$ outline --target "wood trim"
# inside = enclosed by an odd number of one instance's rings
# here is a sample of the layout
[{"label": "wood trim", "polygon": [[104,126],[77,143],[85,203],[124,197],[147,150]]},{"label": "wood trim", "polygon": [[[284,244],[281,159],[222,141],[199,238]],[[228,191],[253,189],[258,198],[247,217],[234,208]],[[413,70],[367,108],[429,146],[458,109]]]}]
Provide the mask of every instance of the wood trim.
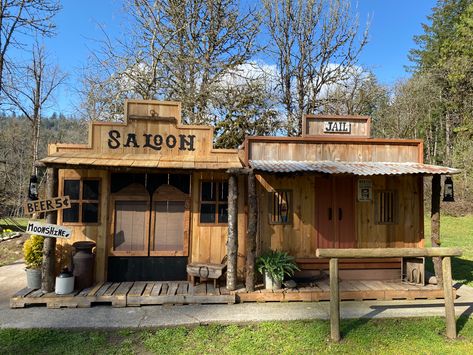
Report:
[{"label": "wood trim", "polygon": [[[58,218],[60,223],[65,226],[100,226],[101,224],[102,211],[101,204],[101,196],[103,187],[102,178],[100,177],[84,177],[80,173],[75,174],[71,174],[74,176],[65,176],[63,173],[59,179],[58,194],[61,197],[64,193],[64,180],[78,180],[80,185],[79,186],[79,199],[77,200],[70,199],[70,203],[77,203],[79,206],[79,222],[63,222],[63,216],[64,210],[60,210],[60,213],[58,213]],[[83,187],[83,180],[99,181],[99,185],[98,200],[82,199]],[[97,222],[82,222],[82,205],[85,203],[97,203],[98,207]]]},{"label": "wood trim", "polygon": [[304,122],[308,119],[327,119],[348,120],[353,120],[370,121],[371,117],[370,116],[360,115],[330,115],[306,114],[304,117]]},{"label": "wood trim", "polygon": [[258,142],[270,142],[293,143],[334,143],[357,144],[365,144],[367,143],[377,145],[401,145],[418,146],[424,142],[419,139],[397,139],[352,137],[332,137],[334,136],[326,137],[322,136],[312,137],[287,137],[265,136],[246,137],[247,143]]}]

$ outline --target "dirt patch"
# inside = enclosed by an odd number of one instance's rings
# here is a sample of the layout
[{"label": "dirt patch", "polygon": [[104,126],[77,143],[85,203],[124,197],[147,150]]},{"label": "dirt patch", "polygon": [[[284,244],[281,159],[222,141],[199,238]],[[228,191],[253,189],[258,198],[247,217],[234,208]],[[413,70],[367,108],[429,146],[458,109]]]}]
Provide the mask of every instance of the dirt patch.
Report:
[{"label": "dirt patch", "polygon": [[4,241],[0,241],[0,266],[8,265],[13,263],[23,258],[23,253],[22,249],[25,241],[29,237],[27,234],[23,234],[23,235],[17,238]]}]

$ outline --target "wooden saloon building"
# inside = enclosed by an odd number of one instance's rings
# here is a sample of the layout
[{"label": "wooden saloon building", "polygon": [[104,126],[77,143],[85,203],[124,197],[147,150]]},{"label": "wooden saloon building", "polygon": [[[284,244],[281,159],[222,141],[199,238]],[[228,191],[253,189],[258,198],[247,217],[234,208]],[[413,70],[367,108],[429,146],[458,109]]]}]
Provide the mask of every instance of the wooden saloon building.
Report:
[{"label": "wooden saloon building", "polygon": [[[306,116],[302,137],[248,137],[239,150],[213,148],[213,131],[210,127],[181,125],[180,104],[174,102],[126,101],[124,123],[91,122],[88,144],[51,144],[47,157],[42,160],[52,173],[57,173],[57,196],[70,196],[72,207],[58,212],[57,223],[73,229],[73,237],[57,246],[59,258],[56,268],[71,264],[71,243],[88,239],[95,242],[95,282],[149,281],[154,280],[188,280],[186,266],[191,263],[227,263],[227,287],[235,290],[237,279],[251,284],[254,276],[254,257],[269,249],[286,251],[295,258],[303,276],[314,275],[327,268],[327,260],[316,258],[316,248],[383,248],[422,247],[424,243],[423,178],[427,176],[457,173],[455,169],[423,164],[423,143],[419,140],[370,139],[370,118],[355,116]],[[401,262],[400,258],[359,260],[345,259],[341,265],[340,277],[350,279],[392,279],[400,277]]]}]

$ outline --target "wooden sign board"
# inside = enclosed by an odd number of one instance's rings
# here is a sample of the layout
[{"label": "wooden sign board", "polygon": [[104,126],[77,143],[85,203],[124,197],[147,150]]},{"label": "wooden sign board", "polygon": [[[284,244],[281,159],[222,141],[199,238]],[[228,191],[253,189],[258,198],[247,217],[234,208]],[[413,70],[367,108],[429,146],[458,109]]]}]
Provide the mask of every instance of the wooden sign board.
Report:
[{"label": "wooden sign board", "polygon": [[358,201],[362,202],[367,201],[372,201],[373,188],[372,185],[372,180],[368,179],[359,179],[358,182]]},{"label": "wooden sign board", "polygon": [[46,212],[57,210],[71,208],[70,200],[69,196],[63,196],[44,200],[28,201],[24,204],[24,213],[27,214]]},{"label": "wooden sign board", "polygon": [[47,237],[58,238],[70,238],[72,233],[71,229],[58,225],[49,224],[45,224],[34,221],[29,221],[26,229],[26,233],[39,235]]}]

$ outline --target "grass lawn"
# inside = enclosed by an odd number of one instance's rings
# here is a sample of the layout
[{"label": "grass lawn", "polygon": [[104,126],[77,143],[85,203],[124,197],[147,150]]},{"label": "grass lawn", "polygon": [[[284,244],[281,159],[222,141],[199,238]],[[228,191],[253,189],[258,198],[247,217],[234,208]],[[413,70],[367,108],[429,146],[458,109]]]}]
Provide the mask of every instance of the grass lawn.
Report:
[{"label": "grass lawn", "polygon": [[[443,214],[440,219],[441,232],[441,246],[446,247],[458,247],[462,249],[463,255],[459,258],[452,258],[452,265],[453,279],[455,280],[473,287],[473,216],[471,215],[460,217],[443,216]],[[425,218],[425,246],[430,248],[430,220],[427,215]],[[428,260],[427,266],[432,272],[431,260]]]},{"label": "grass lawn", "polygon": [[444,327],[444,320],[439,317],[426,319],[344,320],[341,324],[343,342],[336,344],[328,341],[329,325],[327,321],[266,322],[247,326],[227,325],[213,325],[190,328],[170,328],[154,330],[88,331],[77,332],[54,330],[0,330],[0,348],[2,354],[139,354],[147,353],[164,354],[199,354],[210,353],[233,354],[299,354],[322,353],[361,354],[468,354],[473,348],[473,320],[459,319],[460,338],[454,341],[447,340],[443,337]]}]

